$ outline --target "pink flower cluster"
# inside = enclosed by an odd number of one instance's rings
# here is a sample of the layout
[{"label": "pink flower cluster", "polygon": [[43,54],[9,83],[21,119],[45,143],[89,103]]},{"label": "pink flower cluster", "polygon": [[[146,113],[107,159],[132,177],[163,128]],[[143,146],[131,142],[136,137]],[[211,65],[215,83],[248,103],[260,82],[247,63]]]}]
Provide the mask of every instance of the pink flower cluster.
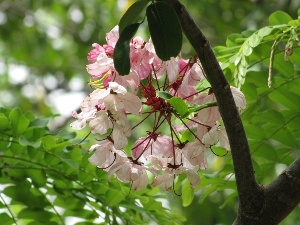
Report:
[{"label": "pink flower cluster", "polygon": [[[151,40],[146,42],[140,37],[133,38],[130,43],[130,57],[131,69],[129,74],[121,77],[115,69],[113,60],[114,48],[119,37],[118,27],[116,27],[106,35],[107,45],[93,44],[93,48],[88,54],[88,60],[92,63],[87,66],[87,70],[93,80],[89,83],[95,90],[87,96],[81,105],[81,113],[72,112],[72,116],[77,119],[70,126],[78,130],[88,126],[93,135],[105,137],[90,148],[91,156],[89,160],[92,164],[108,172],[109,178],[113,175],[122,182],[131,183],[131,189],[140,190],[146,187],[152,174],[151,185],[167,190],[172,189],[176,177],[185,173],[193,189],[201,183],[197,170],[207,168],[205,153],[211,146],[218,145],[229,152],[230,148],[226,132],[222,124],[221,117],[217,106],[204,108],[190,114],[183,119],[167,100],[159,96],[157,92],[164,92],[183,99],[188,107],[193,108],[203,104],[215,102],[215,96],[211,88],[202,88],[202,91],[198,90],[199,83],[205,81],[205,76],[202,70],[200,62],[195,58],[187,60],[180,57],[172,58],[168,61],[161,61],[156,54]],[[132,136],[132,131],[138,126],[143,126],[143,122],[150,120],[153,128],[140,135],[132,146],[128,146],[128,138]],[[237,107],[242,109],[246,107],[245,97],[237,88],[231,88]],[[142,121],[135,126],[132,126],[128,116],[137,116]],[[183,137],[185,133],[189,133],[188,139]]]}]

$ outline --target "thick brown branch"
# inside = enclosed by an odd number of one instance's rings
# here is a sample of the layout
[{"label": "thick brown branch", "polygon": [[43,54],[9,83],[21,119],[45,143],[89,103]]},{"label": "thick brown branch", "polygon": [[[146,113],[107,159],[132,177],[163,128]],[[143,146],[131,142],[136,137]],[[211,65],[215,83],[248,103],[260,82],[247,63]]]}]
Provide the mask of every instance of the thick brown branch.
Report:
[{"label": "thick brown branch", "polygon": [[300,200],[300,157],[292,164],[280,175],[273,181],[265,187],[265,194],[264,196],[265,200],[261,212],[254,216],[249,214],[243,209],[239,208],[239,213],[233,225],[253,225],[251,224],[260,225],[274,225],[278,224],[299,204]]},{"label": "thick brown branch", "polygon": [[229,85],[212,50],[208,41],[182,4],[177,0],[163,0],[172,6],[175,10],[179,18],[184,33],[198,55],[208,79],[214,91],[222,118],[227,132],[231,148],[238,191],[239,195],[240,207],[252,215],[257,214],[261,209],[263,198],[263,192],[261,187],[257,183],[255,179],[248,143],[242,123],[237,109],[236,108]]},{"label": "thick brown branch", "polygon": [[263,209],[263,216],[262,214],[263,221],[268,221],[272,224],[277,224],[281,221],[299,204],[300,200],[300,157],[292,164],[279,176],[272,182],[266,186],[266,197],[265,206]]}]

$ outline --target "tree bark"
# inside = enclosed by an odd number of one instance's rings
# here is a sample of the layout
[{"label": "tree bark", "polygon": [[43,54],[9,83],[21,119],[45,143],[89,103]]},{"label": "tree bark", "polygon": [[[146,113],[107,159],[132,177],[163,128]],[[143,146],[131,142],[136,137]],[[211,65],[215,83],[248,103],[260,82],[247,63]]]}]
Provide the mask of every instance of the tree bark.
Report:
[{"label": "tree bark", "polygon": [[224,123],[230,144],[239,199],[239,208],[237,217],[234,223],[236,225],[254,224],[259,225],[277,224],[289,214],[297,205],[300,201],[300,159],[296,160],[289,168],[270,184],[266,186],[259,185],[256,181],[254,173],[250,151],[243,125],[231,93],[230,86],[221,69],[219,63],[214,54],[209,42],[203,34],[184,6],[177,0],[161,0],[172,6],[176,12],[180,21],[184,33],[196,52],[216,97],[220,113]]}]

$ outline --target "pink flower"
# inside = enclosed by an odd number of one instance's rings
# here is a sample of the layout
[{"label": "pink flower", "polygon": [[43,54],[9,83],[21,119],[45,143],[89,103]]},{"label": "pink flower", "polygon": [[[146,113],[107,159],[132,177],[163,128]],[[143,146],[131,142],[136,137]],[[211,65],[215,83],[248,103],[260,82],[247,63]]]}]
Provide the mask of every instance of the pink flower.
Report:
[{"label": "pink flower", "polygon": [[127,92],[126,88],[119,84],[115,82],[108,82],[108,88],[106,89],[98,89],[93,91],[90,95],[90,104],[95,105],[97,105],[101,103],[104,103],[105,107],[105,109],[110,111],[113,112],[119,111],[123,111],[124,109],[129,112],[136,115],[140,115],[140,113],[142,105],[141,100],[135,95],[129,92]]},{"label": "pink flower", "polygon": [[208,146],[212,146],[219,142],[220,147],[224,148],[225,150],[230,151],[230,146],[226,131],[224,127],[219,125],[217,122],[203,137],[202,140],[203,143]]},{"label": "pink flower", "polygon": [[[222,117],[221,116],[220,114],[217,106],[213,107],[211,107],[205,108],[199,111],[198,114],[198,118],[197,118],[201,123],[209,126],[213,124],[218,120]],[[196,103],[200,105],[203,104],[212,102],[216,102],[216,99],[214,93],[210,93],[203,93],[198,96],[194,101]]]},{"label": "pink flower", "polygon": [[131,185],[132,189],[136,190],[140,190],[146,187],[148,183],[148,176],[144,167],[138,163],[130,160],[129,159],[125,161],[118,163],[111,167],[109,171],[108,172],[108,176],[110,177],[114,174],[121,181],[127,183],[131,182],[132,186]]},{"label": "pink flower", "polygon": [[181,149],[175,148],[175,156],[172,158],[161,158],[154,155],[147,156],[147,160],[151,161],[153,169],[149,170],[156,176],[151,185],[153,186],[157,186],[162,189],[167,190],[172,189],[175,178],[181,174],[185,173],[188,178],[192,188],[194,188],[198,186],[200,182],[200,178],[197,172],[199,166],[195,166],[191,165],[189,161],[185,157]]},{"label": "pink flower", "polygon": [[129,92],[122,86],[115,82],[109,82],[109,86],[107,90],[109,90],[110,94],[105,96],[102,96],[106,107],[110,110],[115,111],[119,111],[123,109],[135,115],[140,115],[142,105],[141,101],[139,97]]},{"label": "pink flower", "polygon": [[119,27],[118,25],[114,27],[110,32],[106,34],[106,40],[109,46],[110,46],[114,48],[119,38]]},{"label": "pink flower", "polygon": [[117,164],[121,162],[127,161],[127,156],[125,152],[121,150],[117,150],[113,145],[113,143],[107,140],[103,140],[105,141],[101,141],[94,145],[90,148],[89,152],[94,152],[92,156],[88,159],[90,163],[98,167],[107,171],[108,171],[111,166],[115,164]]},{"label": "pink flower", "polygon": [[130,125],[128,120],[126,116],[123,112],[116,112],[112,114],[111,112],[104,110],[102,110],[97,113],[95,118],[94,118],[89,122],[90,130],[91,128],[91,133],[95,134],[99,134],[102,135],[107,133],[108,129],[112,129],[112,139],[114,143],[115,148],[120,149],[124,148],[128,143],[127,137],[129,137],[131,133]]},{"label": "pink flower", "polygon": [[105,52],[101,52],[98,56],[96,62],[93,63],[86,66],[87,72],[94,78],[99,78],[111,70],[114,70],[114,66],[113,59],[107,56]]},{"label": "pink flower", "polygon": [[[84,128],[88,122],[94,118],[95,118],[97,111],[96,105],[99,103],[95,103],[91,105],[89,104],[91,100],[89,95],[84,100],[81,105],[81,113],[79,113],[79,114],[75,111],[72,112],[72,116],[77,119],[77,120],[71,123],[70,125],[73,129],[80,130]],[[104,106],[99,105],[99,109],[100,108]]]},{"label": "pink flower", "polygon": [[207,167],[207,161],[205,155],[206,146],[197,140],[194,140],[194,141],[187,144],[182,150],[183,154],[188,162],[192,165],[200,168],[201,169],[206,169]]},{"label": "pink flower", "polygon": [[172,151],[173,143],[171,137],[167,136],[158,136],[160,135],[156,133],[152,133],[154,134],[151,134],[145,138],[140,138],[137,140],[132,148],[133,149],[132,153],[135,158],[139,158],[142,154],[145,158],[146,157],[150,155],[154,155],[161,158],[165,157],[167,158],[172,157],[173,153]]},{"label": "pink flower", "polygon": [[96,43],[95,42],[92,46],[95,48],[93,49],[89,52],[87,58],[89,59],[87,60],[94,63],[95,62],[96,62],[98,57],[100,53],[105,52],[104,48],[100,45]]}]

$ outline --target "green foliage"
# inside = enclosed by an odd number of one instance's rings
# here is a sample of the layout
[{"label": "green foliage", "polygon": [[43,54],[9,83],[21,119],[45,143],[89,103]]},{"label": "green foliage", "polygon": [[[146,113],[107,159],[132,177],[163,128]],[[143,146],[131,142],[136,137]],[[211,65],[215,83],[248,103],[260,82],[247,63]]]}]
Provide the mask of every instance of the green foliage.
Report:
[{"label": "green foliage", "polygon": [[180,116],[181,117],[183,118],[187,116],[188,114],[188,107],[184,100],[182,98],[178,97],[173,97],[167,100],[167,103],[168,101]]},{"label": "green foliage", "polygon": [[182,191],[182,205],[185,207],[190,205],[194,197],[194,192],[190,185],[188,181],[186,180],[187,181],[183,184]]},{"label": "green foliage", "polygon": [[[246,31],[241,34],[234,34],[229,36],[226,42],[227,47],[216,47],[215,51],[219,59],[222,63],[222,69],[228,74],[233,74],[228,79],[234,79],[234,84],[240,88],[245,82],[245,77],[248,71],[252,69],[258,62],[270,58],[269,80],[269,85],[271,85],[272,67],[275,50],[279,42],[286,44],[286,51],[285,60],[289,60],[286,58],[293,52],[293,44],[299,42],[297,31],[299,30],[300,20],[293,20],[290,16],[283,12],[278,11],[272,14],[269,19],[271,25],[254,32],[250,31]],[[280,68],[282,69],[286,69],[286,64]],[[291,50],[291,53],[286,52]]]},{"label": "green foliage", "polygon": [[115,68],[119,73],[121,75],[125,75],[129,74],[130,70],[130,47],[129,45],[130,41],[133,37],[139,27],[140,23],[133,23],[135,24],[131,24],[125,28],[123,32],[121,33],[114,50],[114,64]]},{"label": "green foliage", "polygon": [[125,13],[120,20],[119,25],[119,33],[121,34],[125,28],[131,24],[136,23],[137,21],[137,19],[142,12],[144,8],[145,8],[149,1],[147,0],[141,0],[134,2],[128,9]]},{"label": "green foliage", "polygon": [[166,3],[162,2],[157,2],[148,6],[146,12],[150,33],[155,49],[156,53],[161,60],[166,61],[172,57],[176,57],[181,50],[182,42],[182,35],[181,26],[176,13],[172,7]]},{"label": "green foliage", "polygon": [[[299,154],[299,131],[296,127],[298,122],[300,108],[298,103],[300,98],[299,85],[300,52],[298,44],[299,42],[298,36],[300,32],[299,28],[300,24],[300,20],[293,20],[288,14],[279,11],[272,14],[269,19],[270,25],[254,32],[247,31],[240,35],[228,36],[226,47],[216,47],[215,51],[222,64],[225,73],[231,81],[240,86],[247,99],[247,109],[241,114],[249,142],[254,162],[255,171],[259,182],[265,184],[275,177],[280,171],[278,165],[284,165],[283,168],[291,164]],[[287,54],[287,44],[293,50]]]},{"label": "green foliage", "polygon": [[[106,224],[127,224],[130,220],[130,224],[147,224],[148,217],[160,224],[179,224],[183,218],[178,217],[174,220],[175,215],[171,213],[162,206],[148,190],[137,192],[130,191],[129,185],[124,185],[114,179],[108,182],[106,173],[92,166],[87,160],[89,156],[84,145],[73,145],[81,140],[75,139],[74,133],[66,131],[62,132],[50,133],[46,125],[49,119],[37,119],[31,114],[23,114],[19,108],[13,109],[0,108],[0,118],[2,122],[0,133],[0,153],[1,157],[0,166],[0,208],[5,210],[0,213],[1,224],[23,223],[28,224],[66,224],[66,218],[71,217],[83,219],[85,224],[94,223],[97,219]],[[140,199],[141,204],[135,200]]]}]

